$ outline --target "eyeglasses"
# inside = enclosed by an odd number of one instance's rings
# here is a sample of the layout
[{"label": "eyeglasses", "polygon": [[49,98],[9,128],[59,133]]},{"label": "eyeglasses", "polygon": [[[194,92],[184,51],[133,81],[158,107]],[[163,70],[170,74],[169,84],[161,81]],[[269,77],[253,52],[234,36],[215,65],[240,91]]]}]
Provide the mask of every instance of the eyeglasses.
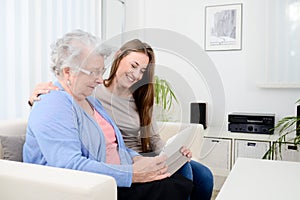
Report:
[{"label": "eyeglasses", "polygon": [[95,71],[91,71],[81,68],[79,68],[79,71],[89,76],[91,76],[95,77],[100,75],[103,76],[103,75],[107,69],[108,68],[102,68],[101,70]]}]

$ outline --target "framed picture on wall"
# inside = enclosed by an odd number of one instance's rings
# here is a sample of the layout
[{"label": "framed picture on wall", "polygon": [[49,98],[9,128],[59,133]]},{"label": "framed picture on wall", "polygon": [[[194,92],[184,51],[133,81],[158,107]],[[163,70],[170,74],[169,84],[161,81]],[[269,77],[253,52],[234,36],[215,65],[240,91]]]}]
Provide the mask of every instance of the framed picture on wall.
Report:
[{"label": "framed picture on wall", "polygon": [[205,51],[212,51],[235,50],[242,50],[242,4],[229,4],[225,5],[205,6]]}]

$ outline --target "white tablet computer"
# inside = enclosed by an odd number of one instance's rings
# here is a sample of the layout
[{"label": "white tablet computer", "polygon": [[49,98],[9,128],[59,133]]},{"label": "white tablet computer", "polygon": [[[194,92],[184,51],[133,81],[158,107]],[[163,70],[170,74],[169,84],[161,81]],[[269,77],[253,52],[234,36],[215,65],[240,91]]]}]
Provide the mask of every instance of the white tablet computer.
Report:
[{"label": "white tablet computer", "polygon": [[166,144],[160,154],[164,154],[168,156],[167,162],[168,168],[168,172],[172,174],[174,173],[190,159],[185,156],[184,157],[180,151],[180,149],[184,146],[190,148],[196,136],[197,131],[196,131],[195,127],[190,126],[182,130],[172,137],[167,140]]}]

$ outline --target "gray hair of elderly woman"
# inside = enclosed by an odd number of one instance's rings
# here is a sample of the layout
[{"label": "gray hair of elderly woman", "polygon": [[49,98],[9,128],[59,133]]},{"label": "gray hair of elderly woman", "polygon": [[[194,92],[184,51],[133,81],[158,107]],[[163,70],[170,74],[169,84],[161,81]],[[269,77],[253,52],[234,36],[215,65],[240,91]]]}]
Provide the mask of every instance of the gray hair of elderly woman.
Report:
[{"label": "gray hair of elderly woman", "polygon": [[73,70],[78,69],[86,58],[81,56],[84,50],[88,49],[94,54],[105,57],[110,55],[111,51],[108,47],[101,44],[101,40],[97,37],[87,32],[80,30],[76,30],[66,34],[51,45],[51,62],[50,66],[55,76],[60,77],[61,73],[64,68],[69,67]]}]

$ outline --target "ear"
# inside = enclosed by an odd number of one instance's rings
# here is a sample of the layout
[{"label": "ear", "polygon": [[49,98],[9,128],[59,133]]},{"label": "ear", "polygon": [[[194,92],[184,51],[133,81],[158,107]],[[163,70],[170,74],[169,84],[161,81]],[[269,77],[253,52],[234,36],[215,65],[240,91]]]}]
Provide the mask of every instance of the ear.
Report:
[{"label": "ear", "polygon": [[71,75],[71,71],[70,67],[65,67],[65,69],[64,67],[62,71],[63,73],[63,77],[67,79],[69,79],[70,75]]}]

